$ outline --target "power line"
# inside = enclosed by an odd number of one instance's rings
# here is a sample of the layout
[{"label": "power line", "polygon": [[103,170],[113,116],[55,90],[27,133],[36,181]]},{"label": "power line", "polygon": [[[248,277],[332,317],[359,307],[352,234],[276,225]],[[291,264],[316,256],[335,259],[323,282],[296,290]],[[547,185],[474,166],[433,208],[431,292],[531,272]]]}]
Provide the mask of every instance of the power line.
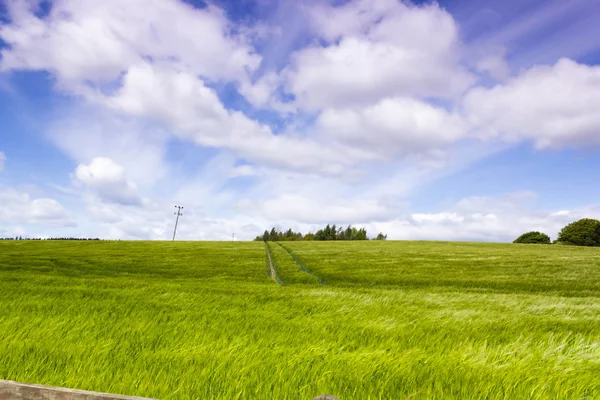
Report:
[{"label": "power line", "polygon": [[176,233],[179,217],[183,215],[181,212],[181,211],[184,207],[175,205],[175,208],[179,209],[173,214],[176,215],[176,219],[173,236],[173,242],[175,239]]}]

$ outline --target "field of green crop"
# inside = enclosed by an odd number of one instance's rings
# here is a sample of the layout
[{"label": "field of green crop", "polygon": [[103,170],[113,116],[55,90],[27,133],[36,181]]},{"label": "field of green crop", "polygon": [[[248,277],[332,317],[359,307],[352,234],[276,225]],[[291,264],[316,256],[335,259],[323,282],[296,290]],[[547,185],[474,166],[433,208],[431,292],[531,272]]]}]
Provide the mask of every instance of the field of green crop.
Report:
[{"label": "field of green crop", "polygon": [[268,244],[280,283],[272,280],[264,242],[89,242],[13,241],[0,243],[0,379],[165,399],[308,399],[326,392],[345,399],[600,399],[600,249],[554,246],[420,242],[289,242]]}]

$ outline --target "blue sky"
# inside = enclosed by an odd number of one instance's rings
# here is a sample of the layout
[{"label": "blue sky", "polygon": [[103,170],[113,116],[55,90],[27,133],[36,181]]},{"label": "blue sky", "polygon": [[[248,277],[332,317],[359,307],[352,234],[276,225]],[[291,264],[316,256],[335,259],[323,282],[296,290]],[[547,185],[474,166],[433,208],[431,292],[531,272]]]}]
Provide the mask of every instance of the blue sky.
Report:
[{"label": "blue sky", "polygon": [[89,236],[116,239],[169,239],[172,233],[174,204],[185,206],[179,233],[181,239],[229,240],[234,231],[238,239],[250,239],[271,226],[309,231],[327,223],[363,225],[372,235],[384,231],[392,239],[419,239],[508,241],[528,230],[541,230],[553,236],[567,223],[582,217],[600,218],[600,187],[596,184],[600,163],[600,5],[591,0],[425,1],[370,0],[328,1],[245,0],[208,2],[172,0],[47,1],[17,0],[0,4],[0,236]]}]

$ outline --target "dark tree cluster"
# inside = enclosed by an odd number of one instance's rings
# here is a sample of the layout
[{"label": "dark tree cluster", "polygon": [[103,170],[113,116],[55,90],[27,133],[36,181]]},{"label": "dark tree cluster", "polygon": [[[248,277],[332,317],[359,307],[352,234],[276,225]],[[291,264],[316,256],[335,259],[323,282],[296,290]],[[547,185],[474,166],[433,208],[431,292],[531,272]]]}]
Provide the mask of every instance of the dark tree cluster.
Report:
[{"label": "dark tree cluster", "polygon": [[[329,224],[324,228],[319,230],[315,233],[311,233],[303,234],[299,232],[294,232],[290,229],[284,232],[272,227],[271,231],[265,230],[263,235],[255,237],[255,241],[288,241],[311,240],[325,241],[334,240],[368,240],[366,228],[357,228],[350,225],[345,228]],[[374,240],[386,240],[387,236],[380,232]]]},{"label": "dark tree cluster", "polygon": [[558,236],[556,243],[559,244],[583,246],[600,246],[600,221],[592,219],[585,218],[569,224],[562,229]]},{"label": "dark tree cluster", "polygon": [[314,240],[326,240],[324,241],[333,240],[367,240],[367,233],[366,229],[362,228],[358,229],[349,225],[345,230],[343,227],[336,227],[336,225],[327,225],[324,229],[318,230],[315,234]]},{"label": "dark tree cluster", "polygon": [[549,236],[545,234],[535,231],[531,231],[533,232],[528,232],[522,235],[516,239],[513,243],[530,244],[552,244]]},{"label": "dark tree cluster", "polygon": [[271,231],[265,230],[263,235],[255,237],[255,241],[294,241],[305,240],[301,232],[294,232],[290,229],[284,232],[280,231],[279,232],[276,228],[272,228]]},{"label": "dark tree cluster", "polygon": [[[559,234],[557,239],[552,243],[556,244],[582,246],[600,246],[600,221],[588,218],[584,218],[569,224],[562,229]],[[538,232],[528,232],[516,239],[513,243],[532,244],[550,244],[550,238],[546,234]]]}]

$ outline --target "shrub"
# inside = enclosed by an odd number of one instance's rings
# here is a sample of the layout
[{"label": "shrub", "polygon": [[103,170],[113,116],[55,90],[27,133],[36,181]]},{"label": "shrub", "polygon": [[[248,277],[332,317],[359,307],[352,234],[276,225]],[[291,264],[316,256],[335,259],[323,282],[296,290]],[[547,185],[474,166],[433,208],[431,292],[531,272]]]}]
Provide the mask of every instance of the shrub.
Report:
[{"label": "shrub", "polygon": [[551,242],[549,236],[543,233],[535,231],[531,231],[533,232],[528,232],[518,237],[513,243],[530,244],[550,244]]},{"label": "shrub", "polygon": [[557,242],[564,244],[583,246],[600,246],[600,221],[592,219],[584,218],[565,226],[561,231],[558,236]]}]

